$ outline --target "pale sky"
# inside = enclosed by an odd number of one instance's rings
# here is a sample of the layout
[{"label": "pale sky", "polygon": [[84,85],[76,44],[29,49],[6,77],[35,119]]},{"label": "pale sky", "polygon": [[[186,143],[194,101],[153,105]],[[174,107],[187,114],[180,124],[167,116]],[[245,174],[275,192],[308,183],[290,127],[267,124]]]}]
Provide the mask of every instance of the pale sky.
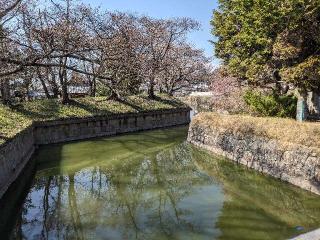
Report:
[{"label": "pale sky", "polygon": [[[183,17],[190,17],[201,23],[202,27],[200,31],[190,34],[189,39],[197,47],[203,49],[208,57],[213,57],[213,47],[209,40],[212,40],[210,20],[211,20],[213,10],[217,7],[217,0],[80,0],[83,2],[95,6],[100,6],[104,9],[112,11],[121,11],[141,14],[142,15],[147,15],[153,17],[160,18]],[[218,60],[214,60],[214,64],[218,64]]]}]

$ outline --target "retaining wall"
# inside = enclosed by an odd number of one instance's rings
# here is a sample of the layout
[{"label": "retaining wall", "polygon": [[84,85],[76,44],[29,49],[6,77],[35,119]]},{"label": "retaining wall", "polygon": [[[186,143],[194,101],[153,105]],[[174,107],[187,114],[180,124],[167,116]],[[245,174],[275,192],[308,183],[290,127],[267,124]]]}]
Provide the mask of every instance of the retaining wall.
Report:
[{"label": "retaining wall", "polygon": [[13,138],[9,140],[5,143],[0,146],[0,199],[2,196],[12,183],[16,180],[29,159],[30,159],[35,149],[33,130],[33,127],[31,126],[21,132]]},{"label": "retaining wall", "polygon": [[212,126],[209,128],[198,123],[197,124],[191,123],[188,135],[188,141],[195,145],[235,161],[248,167],[270,175],[297,186],[320,195],[320,149],[296,144],[284,144],[279,141],[257,136],[236,134],[226,129],[222,129]]},{"label": "retaining wall", "polygon": [[17,178],[34,152],[35,148],[39,145],[58,143],[107,136],[138,131],[169,127],[188,124],[190,121],[190,108],[182,108],[180,109],[154,111],[139,113],[121,114],[109,116],[104,116],[76,119],[59,120],[55,121],[37,122],[0,146],[0,199],[8,188]]}]

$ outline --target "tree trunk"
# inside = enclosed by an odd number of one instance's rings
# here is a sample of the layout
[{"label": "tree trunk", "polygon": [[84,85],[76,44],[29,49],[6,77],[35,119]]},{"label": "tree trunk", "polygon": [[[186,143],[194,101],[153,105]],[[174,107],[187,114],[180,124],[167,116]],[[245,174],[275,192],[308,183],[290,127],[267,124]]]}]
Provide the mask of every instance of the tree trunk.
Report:
[{"label": "tree trunk", "polygon": [[307,93],[303,91],[299,91],[298,94],[297,109],[296,120],[302,122],[300,121],[305,121],[308,117],[307,99]]},{"label": "tree trunk", "polygon": [[32,99],[32,97],[30,95],[30,84],[27,84],[26,87],[26,95],[25,100],[27,101],[31,101]]},{"label": "tree trunk", "polygon": [[52,87],[53,98],[57,99],[58,97],[59,99],[59,90],[58,86],[55,85],[53,86]]},{"label": "tree trunk", "polygon": [[48,82],[50,86],[53,96],[52,97],[56,99],[57,98],[59,97],[59,89],[58,85],[56,81],[56,74],[53,70],[52,68],[46,68],[46,76],[48,80]]},{"label": "tree trunk", "polygon": [[59,75],[61,86],[61,92],[62,104],[66,104],[69,103],[69,99],[68,90],[67,80],[64,78],[66,77],[64,73],[65,70],[61,71],[60,71]]},{"label": "tree trunk", "polygon": [[118,93],[112,89],[111,90],[111,94],[108,99],[109,100],[113,100],[117,101],[120,100],[120,97]]},{"label": "tree trunk", "polygon": [[51,97],[49,93],[48,89],[42,76],[39,68],[37,68],[37,71],[38,77],[40,81],[44,91],[47,98],[50,99]]},{"label": "tree trunk", "polygon": [[62,86],[62,104],[67,104],[71,101],[70,100],[68,95],[67,84],[64,83]]},{"label": "tree trunk", "polygon": [[150,83],[148,90],[148,97],[151,99],[155,99],[154,87],[155,83],[154,85],[154,79],[152,79],[151,78]]},{"label": "tree trunk", "polygon": [[10,89],[9,80],[5,79],[1,79],[3,80],[0,80],[0,84],[2,100],[3,104],[7,104],[10,103]]},{"label": "tree trunk", "polygon": [[307,101],[308,110],[310,114],[310,117],[317,118],[319,118],[320,116],[320,93],[316,91],[312,91],[314,92],[308,92]]},{"label": "tree trunk", "polygon": [[[59,72],[60,83],[61,85],[62,104],[68,104],[70,101],[68,93],[67,75],[67,71],[65,67],[62,67]],[[63,64],[63,66],[65,66],[67,61],[67,59],[64,59]]]},{"label": "tree trunk", "polygon": [[94,76],[92,80],[90,83],[90,95],[91,97],[95,97],[96,95],[96,79]]},{"label": "tree trunk", "polygon": [[[67,78],[66,73],[64,73],[63,76],[62,91],[62,104],[68,104],[70,101],[68,91],[68,86],[66,76]],[[66,72],[66,70],[63,71]]]}]

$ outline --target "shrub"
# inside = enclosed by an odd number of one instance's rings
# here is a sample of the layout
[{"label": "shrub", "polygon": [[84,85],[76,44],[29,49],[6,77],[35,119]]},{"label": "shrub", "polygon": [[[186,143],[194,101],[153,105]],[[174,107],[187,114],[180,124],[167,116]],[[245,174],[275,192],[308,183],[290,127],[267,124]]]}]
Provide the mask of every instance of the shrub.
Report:
[{"label": "shrub", "polygon": [[213,94],[211,101],[211,110],[219,112],[227,112],[231,114],[238,114],[247,113],[249,109],[248,108],[243,98],[245,87],[240,84],[240,80],[228,74],[227,70],[223,66],[214,71],[212,75],[212,79],[210,85],[210,89]]},{"label": "shrub", "polygon": [[296,113],[296,106],[297,98],[293,95],[279,95],[274,92],[271,94],[265,94],[249,90],[244,95],[244,99],[247,104],[253,112],[260,116],[271,117],[279,117],[294,118]]}]

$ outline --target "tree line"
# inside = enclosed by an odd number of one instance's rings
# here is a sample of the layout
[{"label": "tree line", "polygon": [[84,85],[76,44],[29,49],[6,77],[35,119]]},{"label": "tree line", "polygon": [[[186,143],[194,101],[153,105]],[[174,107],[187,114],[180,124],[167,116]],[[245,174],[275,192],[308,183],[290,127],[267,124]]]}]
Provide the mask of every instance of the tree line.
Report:
[{"label": "tree line", "polygon": [[200,28],[199,24],[190,18],[156,19],[151,17],[119,12],[110,12],[71,0],[0,0],[0,86],[3,103],[10,103],[13,90],[26,97],[31,88],[44,93],[46,98],[61,98],[63,103],[69,103],[69,86],[87,86],[90,96],[96,96],[98,89],[103,89],[111,99],[118,99],[126,95],[146,91],[150,98],[154,98],[156,90],[172,95],[176,92],[198,84],[206,78],[211,70],[209,60],[204,54],[202,50],[196,48],[187,41],[187,34]]}]

